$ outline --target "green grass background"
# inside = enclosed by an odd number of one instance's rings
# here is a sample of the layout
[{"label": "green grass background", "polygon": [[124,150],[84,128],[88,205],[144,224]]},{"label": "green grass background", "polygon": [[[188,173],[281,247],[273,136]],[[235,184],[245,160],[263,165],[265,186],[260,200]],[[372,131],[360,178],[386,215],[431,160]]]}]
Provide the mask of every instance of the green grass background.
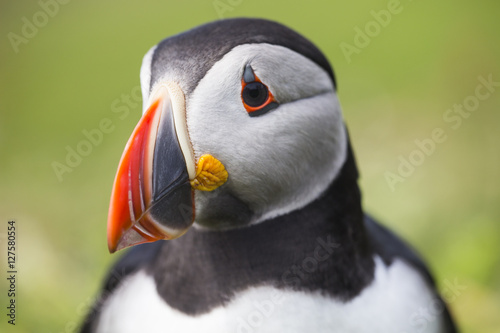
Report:
[{"label": "green grass background", "polygon": [[[478,107],[457,131],[442,120],[443,112],[473,93],[479,76],[493,75],[494,80],[500,81],[500,1],[401,0],[402,11],[348,63],[339,46],[343,42],[353,44],[355,26],[362,28],[372,19],[369,11],[387,9],[387,1],[279,1],[243,0],[224,13],[223,17],[246,16],[270,18],[290,26],[312,40],[326,55],[335,69],[341,102],[358,160],[365,208],[412,243],[428,261],[441,288],[455,279],[467,287],[450,305],[463,332],[491,333],[500,331],[500,207],[499,203],[500,131],[500,89]],[[41,8],[37,1],[0,1],[0,222],[2,267],[5,271],[5,236],[7,219],[16,219],[18,227],[18,315],[16,328],[6,325],[5,309],[1,311],[0,331],[5,332],[72,332],[91,302],[109,265],[117,256],[108,254],[106,243],[106,219],[111,186],[122,150],[141,113],[139,102],[122,121],[111,110],[111,104],[139,84],[138,74],[142,57],[149,48],[165,37],[220,18],[212,1],[122,1],[74,0],[60,7],[59,12],[15,53],[7,37],[9,31],[20,35],[24,16],[30,20]],[[392,193],[384,178],[385,171],[396,172],[399,155],[408,156],[416,147],[413,140],[428,138],[435,127],[442,127],[448,136],[413,174]],[[64,162],[66,145],[75,148],[84,137],[81,130],[96,128],[102,118],[111,118],[115,127],[80,165],[58,180],[51,166],[52,161]],[[5,277],[0,284],[0,309],[6,307]]]}]

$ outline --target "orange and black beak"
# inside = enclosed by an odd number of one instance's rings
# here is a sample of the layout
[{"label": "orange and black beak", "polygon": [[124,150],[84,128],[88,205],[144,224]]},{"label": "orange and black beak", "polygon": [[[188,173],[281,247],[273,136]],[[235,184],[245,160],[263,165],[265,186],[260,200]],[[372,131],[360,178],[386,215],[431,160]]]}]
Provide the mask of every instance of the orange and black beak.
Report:
[{"label": "orange and black beak", "polygon": [[185,102],[183,92],[176,83],[167,82],[157,86],[150,100],[149,106],[137,125],[124,150],[115,179],[112,192],[108,220],[108,245],[110,253],[134,245],[164,239],[177,238],[186,232],[194,221],[194,191],[189,181],[195,178],[195,163],[186,125]]}]

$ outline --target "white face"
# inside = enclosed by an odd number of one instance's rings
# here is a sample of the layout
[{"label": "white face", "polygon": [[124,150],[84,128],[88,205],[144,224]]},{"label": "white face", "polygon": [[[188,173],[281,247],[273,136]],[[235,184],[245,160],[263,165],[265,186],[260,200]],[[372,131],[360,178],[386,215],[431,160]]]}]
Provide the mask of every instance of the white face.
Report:
[{"label": "white face", "polygon": [[[196,159],[205,154],[211,154],[224,164],[229,174],[228,182],[212,192],[195,191],[196,224],[209,227],[227,227],[258,222],[290,212],[306,205],[322,194],[338,174],[346,158],[347,140],[339,103],[331,80],[326,71],[307,58],[285,47],[267,44],[248,44],[235,47],[212,67],[190,95],[186,96],[187,127]],[[278,108],[256,117],[250,117],[242,101],[242,76],[247,63],[251,66],[255,74],[268,88],[279,104]]]}]

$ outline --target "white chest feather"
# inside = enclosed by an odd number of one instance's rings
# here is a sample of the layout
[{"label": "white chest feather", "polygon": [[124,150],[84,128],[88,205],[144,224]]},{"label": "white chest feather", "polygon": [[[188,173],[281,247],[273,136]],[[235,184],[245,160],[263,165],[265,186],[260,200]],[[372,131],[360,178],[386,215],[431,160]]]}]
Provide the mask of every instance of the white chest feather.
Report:
[{"label": "white chest feather", "polygon": [[217,307],[208,313],[194,317],[182,313],[170,307],[157,293],[153,278],[140,271],[127,279],[116,291],[105,304],[99,320],[98,332],[109,333],[119,332],[124,333],[130,332],[199,333],[207,332],[228,333],[324,332],[333,333],[360,333],[364,332],[377,333],[388,333],[441,332],[442,321],[439,314],[422,321],[421,313],[432,312],[436,304],[434,296],[420,276],[404,262],[397,261],[387,268],[380,259],[376,258],[375,280],[358,297],[346,303],[315,293],[278,290],[267,286],[255,287],[242,292],[224,307]]}]

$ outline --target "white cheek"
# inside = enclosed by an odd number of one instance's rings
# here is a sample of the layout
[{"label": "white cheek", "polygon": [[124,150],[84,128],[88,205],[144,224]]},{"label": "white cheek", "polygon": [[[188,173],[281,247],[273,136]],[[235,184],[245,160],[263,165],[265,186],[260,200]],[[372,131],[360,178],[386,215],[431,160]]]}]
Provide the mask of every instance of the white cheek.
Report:
[{"label": "white cheek", "polygon": [[237,167],[251,173],[256,160],[264,161],[252,182],[258,187],[251,190],[244,182],[238,188],[242,196],[250,198],[258,205],[254,209],[262,215],[254,222],[269,219],[303,207],[321,195],[328,187],[338,174],[346,159],[347,141],[343,123],[334,93],[328,93],[311,98],[284,105],[282,110],[278,110],[273,114],[269,114],[270,122],[264,122],[252,132],[252,136],[256,138],[255,144],[247,147],[246,154]]},{"label": "white cheek", "polygon": [[[236,47],[212,67],[188,99],[187,123],[196,159],[203,154],[212,154],[224,164],[229,174],[228,182],[224,186],[249,206],[255,214],[253,224],[305,206],[323,193],[339,172],[345,160],[347,143],[340,107],[330,79],[325,71],[308,59],[284,47],[262,44],[252,44]],[[249,61],[255,72],[271,90],[281,104],[277,109],[258,117],[251,117],[246,113],[241,100],[241,78],[244,66]],[[290,60],[290,64],[281,62],[282,58]],[[198,191],[196,197],[207,195]]]}]

